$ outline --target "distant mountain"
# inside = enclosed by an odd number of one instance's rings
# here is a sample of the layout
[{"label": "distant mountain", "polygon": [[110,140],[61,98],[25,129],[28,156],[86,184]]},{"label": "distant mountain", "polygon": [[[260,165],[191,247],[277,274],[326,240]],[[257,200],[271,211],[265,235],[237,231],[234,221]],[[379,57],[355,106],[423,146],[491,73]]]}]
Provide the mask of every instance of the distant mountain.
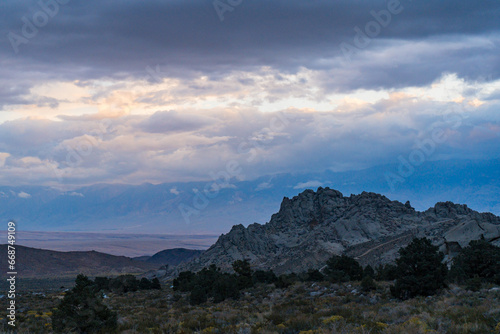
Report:
[{"label": "distant mountain", "polygon": [[193,250],[182,248],[175,248],[161,251],[157,253],[150,257],[139,257],[134,259],[161,266],[167,265],[172,266],[176,266],[180,264],[191,260],[196,258],[200,256],[203,252],[202,250]]},{"label": "distant mountain", "polygon": [[320,187],[317,191],[307,190],[292,198],[284,198],[278,213],[274,214],[268,224],[251,224],[246,228],[242,225],[233,226],[230,232],[219,237],[218,241],[198,258],[178,267],[175,271],[188,270],[196,271],[211,264],[228,269],[235,260],[249,259],[255,269],[271,269],[278,273],[302,271],[321,268],[332,254],[345,254],[355,257],[363,264],[375,265],[392,261],[396,258],[398,249],[405,246],[415,237],[428,237],[449,257],[472,240],[482,237],[500,246],[500,218],[490,213],[479,213],[470,209],[465,205],[459,205],[448,202],[442,202],[423,212],[416,211],[409,202],[403,203],[390,200],[383,195],[365,192],[358,195],[344,196],[339,191]]},{"label": "distant mountain", "polygon": [[[127,257],[110,255],[93,251],[81,252],[62,252],[32,248],[16,245],[16,270],[21,278],[46,278],[75,276],[80,273],[90,276],[101,275],[116,275],[126,273],[142,273],[159,267],[156,264],[147,262],[138,261]],[[4,273],[7,272],[7,256],[0,257],[0,268]],[[7,254],[7,245],[0,245],[0,250],[3,254]]]},{"label": "distant mountain", "polygon": [[[359,193],[363,191],[375,192],[400,201],[410,200],[417,210],[426,210],[437,202],[452,201],[456,203],[466,203],[475,210],[500,214],[500,160],[467,160],[429,161],[417,167],[408,168],[399,164],[388,164],[357,171],[339,172],[326,171],[314,173],[284,174],[270,175],[247,181],[232,180],[223,184],[219,179],[217,191],[213,190],[214,181],[168,183],[156,185],[148,184],[136,185],[102,184],[65,191],[44,187],[30,186],[14,187],[0,186],[0,221],[15,219],[20,229],[26,231],[94,231],[106,233],[136,233],[140,234],[157,233],[183,234],[188,233],[222,233],[239,224],[265,223],[279,207],[283,196],[291,197],[304,189],[322,186],[337,189],[345,194]],[[212,189],[210,196],[203,195],[207,189]]]}]

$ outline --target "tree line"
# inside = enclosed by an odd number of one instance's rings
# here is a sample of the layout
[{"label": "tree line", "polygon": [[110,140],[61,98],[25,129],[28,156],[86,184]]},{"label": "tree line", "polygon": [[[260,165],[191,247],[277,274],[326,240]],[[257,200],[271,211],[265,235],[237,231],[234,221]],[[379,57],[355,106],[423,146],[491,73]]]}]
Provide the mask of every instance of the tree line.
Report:
[{"label": "tree line", "polygon": [[374,269],[369,265],[363,268],[355,259],[345,255],[335,255],[328,259],[322,271],[310,269],[306,272],[286,274],[278,276],[272,271],[252,270],[248,260],[237,260],[232,265],[234,273],[226,273],[214,265],[207,267],[196,273],[189,271],[181,272],[173,282],[173,291],[189,292],[189,300],[192,305],[202,304],[210,300],[217,303],[229,298],[238,299],[242,290],[249,288],[260,283],[273,284],[277,288],[285,288],[298,281],[328,281],[334,283],[339,283],[353,281],[361,281],[361,290],[368,291],[376,289],[376,281],[395,281],[390,288],[391,294],[395,297],[403,300],[419,296],[428,296],[433,295],[446,288],[450,282],[464,285],[468,290],[478,291],[484,283],[500,284],[500,248],[489,243],[484,238],[470,242],[454,259],[450,270],[443,262],[444,254],[426,238],[415,238],[409,245],[399,250],[399,256],[394,264],[381,265]]}]

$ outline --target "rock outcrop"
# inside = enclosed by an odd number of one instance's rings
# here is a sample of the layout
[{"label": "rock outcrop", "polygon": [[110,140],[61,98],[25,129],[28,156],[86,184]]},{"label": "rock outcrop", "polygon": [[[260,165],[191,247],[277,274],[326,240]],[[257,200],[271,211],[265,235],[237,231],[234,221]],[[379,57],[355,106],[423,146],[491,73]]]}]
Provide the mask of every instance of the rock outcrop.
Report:
[{"label": "rock outcrop", "polygon": [[316,192],[307,190],[292,198],[284,198],[278,213],[274,214],[266,225],[252,224],[245,228],[242,224],[234,226],[229,233],[221,235],[216,243],[198,258],[176,268],[174,274],[184,270],[196,271],[213,263],[224,269],[230,269],[232,261],[243,259],[249,259],[254,269],[272,269],[277,273],[296,272],[314,268],[321,268],[329,257],[335,254],[345,254],[355,257],[364,265],[369,264],[374,265],[390,262],[396,258],[399,248],[405,246],[415,237],[429,237],[450,258],[462,247],[466,246],[472,240],[482,237],[496,244],[500,244],[500,218],[490,213],[479,213],[470,209],[465,205],[454,204],[450,202],[440,203],[423,212],[416,211],[409,203],[403,204],[378,194],[364,192],[358,195],[344,196],[338,191],[327,188],[319,188]]}]

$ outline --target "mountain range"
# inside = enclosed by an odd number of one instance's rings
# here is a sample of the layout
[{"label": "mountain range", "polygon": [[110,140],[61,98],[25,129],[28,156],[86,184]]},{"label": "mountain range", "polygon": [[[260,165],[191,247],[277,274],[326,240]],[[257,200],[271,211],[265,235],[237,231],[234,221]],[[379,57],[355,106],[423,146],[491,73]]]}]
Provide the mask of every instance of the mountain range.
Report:
[{"label": "mountain range", "polygon": [[[188,233],[224,233],[234,225],[248,225],[255,222],[264,224],[279,207],[284,196],[290,197],[307,188],[328,187],[336,189],[346,194],[353,194],[368,191],[382,194],[394,200],[410,201],[417,210],[426,210],[437,202],[452,201],[456,203],[466,203],[475,210],[500,214],[500,160],[468,160],[428,161],[417,167],[410,167],[397,163],[383,165],[362,170],[345,172],[324,171],[315,173],[281,174],[264,176],[254,180],[227,180],[167,183],[155,185],[98,184],[69,190],[38,186],[0,187],[0,221],[16,220],[22,231],[54,231],[120,233],[161,233],[165,234]],[[208,188],[210,196],[203,195]]]},{"label": "mountain range", "polygon": [[[139,258],[131,258],[123,256],[116,256],[104,253],[93,251],[80,251],[62,252],[50,250],[34,248],[16,245],[16,270],[22,278],[50,278],[73,277],[81,273],[90,276],[111,276],[128,273],[133,273],[137,274],[152,270],[155,270],[163,266],[174,266],[194,258],[200,255],[201,251],[178,248],[165,250],[153,255]],[[5,272],[12,270],[7,270],[7,257],[0,257],[0,268]],[[3,244],[0,249],[4,254],[7,254],[7,245]]]}]

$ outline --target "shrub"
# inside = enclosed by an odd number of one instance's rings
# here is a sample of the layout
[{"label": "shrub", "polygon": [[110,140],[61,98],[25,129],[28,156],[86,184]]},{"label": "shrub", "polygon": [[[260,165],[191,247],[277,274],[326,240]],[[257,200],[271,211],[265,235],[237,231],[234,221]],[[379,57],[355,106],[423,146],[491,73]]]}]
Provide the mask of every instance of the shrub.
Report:
[{"label": "shrub", "polygon": [[126,274],[128,275],[121,275],[115,278],[110,280],[109,285],[110,290],[116,293],[121,293],[132,292],[136,291],[140,289],[140,283],[134,275]]},{"label": "shrub", "polygon": [[286,275],[280,275],[274,284],[276,288],[280,288],[281,289],[286,288],[292,285],[297,281],[298,281],[298,278],[296,274],[290,274]]},{"label": "shrub", "polygon": [[397,267],[393,264],[384,264],[386,265],[381,265],[377,267],[376,276],[375,275],[376,280],[381,281],[392,281],[396,279],[397,277]]},{"label": "shrub", "polygon": [[158,278],[154,278],[153,280],[152,278],[151,285],[151,289],[161,290],[161,286],[160,282]]},{"label": "shrub", "polygon": [[438,247],[432,245],[429,239],[425,238],[415,238],[408,246],[399,250],[400,257],[396,260],[397,266],[397,277],[395,285],[391,287],[391,293],[396,297],[402,299],[412,298],[419,295],[426,296],[433,295],[439,290],[445,287],[445,282],[447,271],[446,265],[442,263],[444,255],[438,251]]},{"label": "shrub", "polygon": [[82,333],[112,332],[116,330],[117,326],[117,315],[102,303],[102,299],[94,283],[85,276],[80,274],[76,279],[74,288],[66,294],[64,298],[53,313],[52,318],[52,325],[55,332],[62,333],[72,332],[76,331]]},{"label": "shrub", "polygon": [[224,274],[214,282],[212,290],[212,294],[214,299],[214,302],[217,303],[221,302],[228,298],[238,299],[240,295],[239,290],[239,286],[240,282],[232,275]]},{"label": "shrub", "polygon": [[377,287],[372,277],[368,276],[366,276],[362,279],[361,283],[361,287],[363,291],[367,292],[369,291],[376,290]]},{"label": "shrub", "polygon": [[327,262],[327,268],[325,269],[325,273],[329,279],[333,282],[344,282],[352,280],[361,280],[363,276],[363,269],[356,260],[352,258],[345,255],[340,256],[334,255]]},{"label": "shrub", "polygon": [[144,277],[140,279],[139,285],[139,289],[142,290],[148,290],[152,288],[151,285],[151,281],[150,281],[146,278]]},{"label": "shrub", "polygon": [[233,269],[237,275],[238,280],[238,284],[241,290],[242,289],[248,288],[252,286],[253,286],[252,273],[251,267],[249,261],[247,260],[236,260],[232,265]]},{"label": "shrub", "polygon": [[316,269],[316,270],[309,269],[307,273],[306,280],[306,281],[310,281],[319,282],[324,280],[325,278],[325,277],[320,271]]},{"label": "shrub", "polygon": [[272,283],[276,282],[277,278],[273,271],[268,271],[258,270],[253,273],[252,279],[253,278],[254,283]]},{"label": "shrub", "polygon": [[109,285],[110,281],[108,277],[96,277],[94,281],[95,286],[96,284],[96,288],[99,292],[101,290],[108,291],[109,289]]},{"label": "shrub", "polygon": [[[221,302],[228,298],[238,299],[240,295],[240,289],[246,287],[248,278],[252,285],[252,272],[247,270],[250,265],[246,266],[245,261],[242,261],[236,265],[237,275],[222,273],[220,269],[213,265],[203,269],[197,273],[193,273],[189,271],[181,272],[177,278],[173,282],[174,291],[191,292],[189,300],[192,305],[196,305],[204,303],[211,297],[215,303]],[[152,285],[155,286],[155,281],[153,280]]]},{"label": "shrub", "polygon": [[466,287],[464,287],[468,290],[476,292],[480,290],[482,286],[482,282],[480,277],[475,277],[473,278],[468,279],[465,281]]},{"label": "shrub", "polygon": [[191,292],[190,297],[190,304],[193,305],[198,305],[206,302],[208,297],[207,294],[206,290],[202,286],[198,285],[196,285]]},{"label": "shrub", "polygon": [[477,277],[486,282],[500,284],[500,247],[495,246],[483,239],[470,242],[468,247],[465,247],[454,259],[450,275],[454,280],[460,283],[468,281]]},{"label": "shrub", "polygon": [[173,280],[173,290],[176,291],[186,292],[190,291],[193,287],[194,281],[196,277],[195,273],[194,273],[190,271],[184,271],[179,274],[178,277]]},{"label": "shrub", "polygon": [[375,272],[372,266],[371,265],[367,265],[363,270],[363,277],[368,276],[372,278],[375,278]]}]

